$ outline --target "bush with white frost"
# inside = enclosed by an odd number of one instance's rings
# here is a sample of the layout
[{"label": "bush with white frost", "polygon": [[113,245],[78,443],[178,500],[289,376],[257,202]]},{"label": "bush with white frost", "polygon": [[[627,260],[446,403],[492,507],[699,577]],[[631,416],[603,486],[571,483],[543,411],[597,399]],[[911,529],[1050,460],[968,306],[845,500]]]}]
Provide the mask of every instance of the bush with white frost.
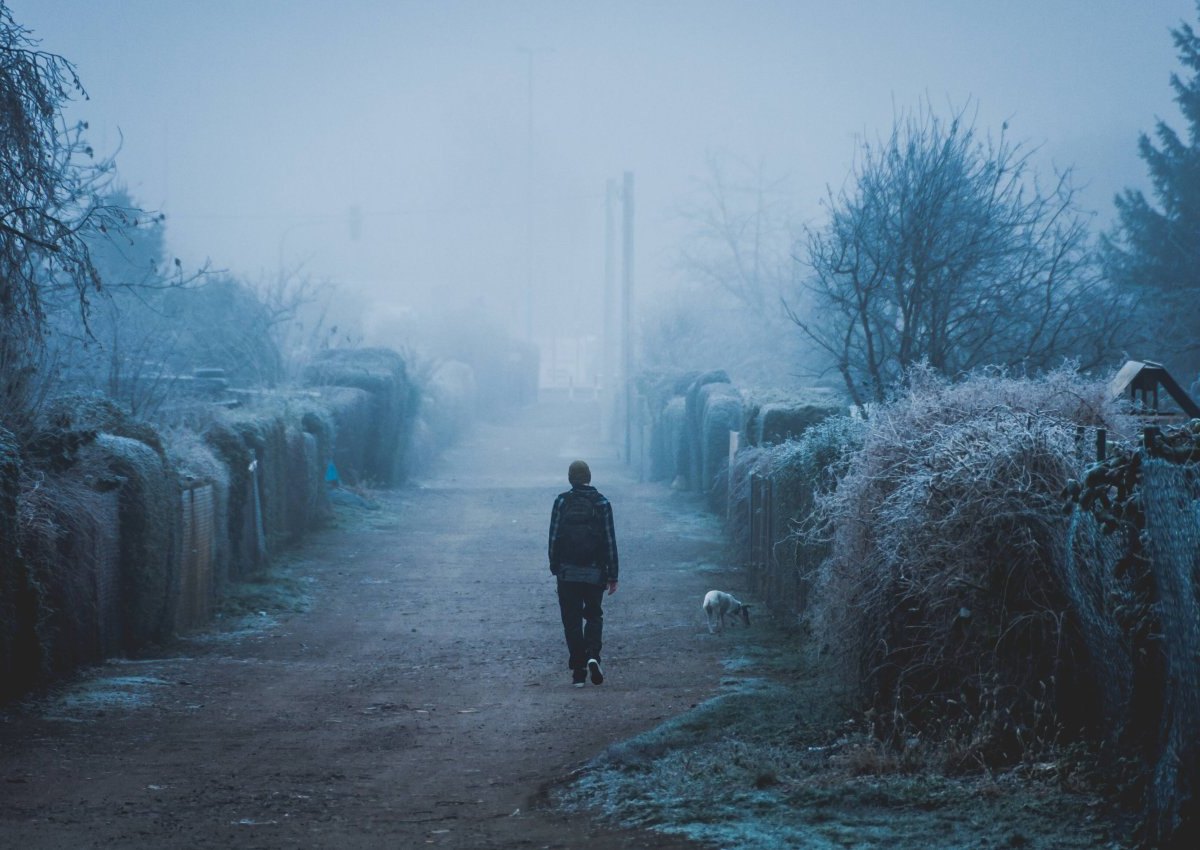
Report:
[{"label": "bush with white frost", "polygon": [[810,539],[831,547],[819,577],[812,617],[816,632],[864,686],[878,735],[900,744],[933,734],[970,739],[962,758],[1001,763],[1037,751],[1067,725],[1088,723],[1088,708],[1078,699],[1089,691],[1075,659],[1084,654],[1059,567],[1070,530],[1062,508],[1062,491],[1089,459],[1078,428],[1103,427],[1115,434],[1132,433],[1132,423],[1108,395],[1107,386],[1065,367],[1035,379],[986,370],[953,384],[920,367],[910,372],[904,393],[871,414],[862,445],[836,487],[818,493]]}]

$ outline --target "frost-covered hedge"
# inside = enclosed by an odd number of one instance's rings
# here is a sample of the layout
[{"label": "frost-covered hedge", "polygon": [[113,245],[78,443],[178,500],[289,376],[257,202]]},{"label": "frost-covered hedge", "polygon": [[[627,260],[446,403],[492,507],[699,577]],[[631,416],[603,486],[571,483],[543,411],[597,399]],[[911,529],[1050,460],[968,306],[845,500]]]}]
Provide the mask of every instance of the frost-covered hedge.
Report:
[{"label": "frost-covered hedge", "polygon": [[[778,614],[791,618],[803,613],[816,573],[829,551],[828,544],[807,535],[817,494],[832,490],[855,452],[860,448],[866,428],[865,421],[844,415],[828,416],[805,429],[796,439],[744,449],[737,454],[730,474],[730,508],[727,526],[741,562],[750,567],[753,587],[758,598]],[[752,504],[751,486],[771,491],[765,504]],[[765,525],[765,539],[752,539],[752,526]]]},{"label": "frost-covered hedge", "polygon": [[1085,462],[1078,428],[1106,427],[1113,434],[1131,433],[1133,426],[1107,394],[1107,386],[1064,369],[1036,379],[1019,379],[992,372],[951,384],[926,371],[914,371],[904,395],[871,414],[862,445],[835,488],[817,498],[817,511],[831,552],[820,573],[811,614],[815,635],[840,655],[872,704],[877,733],[899,743],[927,734],[956,735],[969,742],[962,759],[1001,762],[1036,752],[1066,728],[1073,733],[1094,722],[1097,684],[1087,672],[1088,649],[1064,578],[1063,559],[1071,529],[1060,495]]},{"label": "frost-covered hedge", "polygon": [[[310,389],[243,393],[245,405],[232,410],[213,409],[204,421],[164,431],[132,419],[104,397],[72,395],[46,405],[34,437],[19,446],[12,436],[0,430],[0,699],[20,694],[41,677],[116,654],[133,654],[204,622],[228,581],[244,578],[264,568],[270,556],[318,526],[329,510],[327,471],[333,460],[349,480],[399,481],[409,458],[412,418],[419,405],[403,359],[393,351],[371,350],[327,354],[309,371]],[[425,422],[435,438],[429,452],[450,443],[474,402],[468,368],[448,364],[431,382]]]},{"label": "frost-covered hedge", "polygon": [[725,370],[671,374],[645,373],[636,380],[642,421],[639,426],[648,433],[648,469],[641,471],[651,480],[667,480],[677,489],[691,490],[708,496],[711,509],[723,513],[727,510],[729,432],[738,433],[740,446],[753,447],[776,444],[798,437],[809,428],[828,417],[848,412],[832,393],[815,389],[792,392],[746,390],[733,384]]},{"label": "frost-covered hedge", "polygon": [[728,456],[728,431],[739,431],[742,423],[742,398],[723,370],[706,372],[687,372],[676,374],[642,374],[635,382],[638,395],[635,431],[645,436],[647,468],[638,471],[651,480],[667,480],[677,489],[692,490],[714,497],[714,509],[724,510],[724,489],[715,497],[713,488],[719,476],[723,482],[724,465]]},{"label": "frost-covered hedge", "polygon": [[218,412],[197,431],[182,429],[162,432],[128,417],[103,397],[71,396],[48,405],[39,430],[21,452],[5,455],[4,490],[14,489],[13,534],[4,536],[5,556],[0,578],[0,610],[4,624],[0,653],[6,675],[3,694],[17,695],[44,674],[58,673],[117,654],[135,654],[203,621],[227,581],[260,570],[269,555],[316,525],[327,502],[324,465],[333,449],[332,419],[308,396],[263,395],[258,406]]},{"label": "frost-covered hedge", "polygon": [[0,700],[20,693],[36,679],[41,667],[35,632],[37,623],[36,591],[28,564],[23,557],[19,547],[22,481],[19,446],[14,435],[0,426]]},{"label": "frost-covered hedge", "polygon": [[125,421],[99,400],[78,405],[77,416],[54,416],[27,447],[18,464],[16,551],[14,561],[6,566],[22,599],[14,613],[21,630],[15,643],[7,647],[8,664],[21,671],[7,691],[18,692],[44,673],[63,671],[114,654],[131,652],[171,634],[175,626],[179,554],[176,516],[177,480],[156,431],[148,442],[86,427],[95,423],[126,433],[151,434],[143,425]]},{"label": "frost-covered hedge", "polygon": [[743,415],[743,403],[741,394],[729,383],[712,383],[700,387],[697,393],[700,410],[700,432],[696,441],[699,451],[698,489],[707,495],[710,507],[715,511],[724,512],[727,500],[727,470],[730,453],[730,433],[740,431]]},{"label": "frost-covered hedge", "polygon": [[[904,392],[863,419],[836,414],[836,406],[735,391],[720,372],[692,378],[688,389],[665,395],[656,418],[662,466],[677,454],[676,474],[695,486],[710,476],[727,421],[703,426],[714,400],[739,399],[743,445],[729,469],[729,534],[758,600],[791,617],[799,612],[823,652],[857,692],[878,737],[894,748],[936,754],[952,770],[1054,757],[1063,742],[1083,742],[1109,759],[1105,765],[1127,799],[1140,799],[1144,815],[1143,836],[1149,846],[1193,847],[1200,838],[1200,742],[1200,465],[1200,422],[1145,432],[1103,382],[1063,368],[1038,377],[1014,377],[993,369],[951,383],[920,367],[910,372]],[[1099,428],[1107,433],[1110,457],[1100,464],[1093,459]]]},{"label": "frost-covered hedge", "polygon": [[706,477],[705,456],[705,414],[709,397],[716,391],[723,395],[735,392],[727,374],[722,370],[714,370],[700,375],[691,382],[684,394],[685,404],[685,446],[686,458],[684,466],[684,474],[687,488],[702,493],[708,493],[714,482]]},{"label": "frost-covered hedge", "polygon": [[164,456],[139,440],[102,433],[97,435],[94,446],[96,467],[107,471],[117,482],[118,504],[119,578],[117,589],[120,601],[123,650],[132,652],[150,643],[160,642],[175,632],[174,602],[179,592],[176,524],[178,484]]},{"label": "frost-covered hedge", "polygon": [[844,415],[848,409],[830,394],[809,390],[801,396],[775,393],[762,397],[755,393],[749,394],[745,406],[745,421],[741,429],[746,446],[764,446],[778,444],[798,438],[810,428],[831,416]]},{"label": "frost-covered hedge", "polygon": [[368,428],[362,443],[361,465],[344,469],[343,473],[349,477],[388,486],[402,481],[407,473],[404,467],[409,430],[418,404],[417,389],[408,378],[405,360],[397,352],[381,348],[363,349],[333,349],[320,352],[315,360],[304,371],[305,383],[315,387],[350,387],[366,392],[366,411],[355,420]]},{"label": "frost-covered hedge", "polygon": [[635,382],[640,401],[637,409],[645,414],[648,420],[641,425],[649,434],[647,441],[648,466],[647,479],[655,481],[664,480],[682,486],[687,477],[690,458],[686,435],[686,392],[701,373],[692,371],[678,374],[644,373],[638,376]]},{"label": "frost-covered hedge", "polygon": [[[19,540],[23,568],[28,571],[32,593],[27,603],[29,616],[36,617],[36,627],[22,649],[36,648],[29,660],[34,674],[42,670],[65,671],[121,651],[123,644],[117,587],[121,578],[118,491],[96,483],[75,469],[43,472],[36,485],[22,488]],[[100,592],[111,587],[112,593]]]}]

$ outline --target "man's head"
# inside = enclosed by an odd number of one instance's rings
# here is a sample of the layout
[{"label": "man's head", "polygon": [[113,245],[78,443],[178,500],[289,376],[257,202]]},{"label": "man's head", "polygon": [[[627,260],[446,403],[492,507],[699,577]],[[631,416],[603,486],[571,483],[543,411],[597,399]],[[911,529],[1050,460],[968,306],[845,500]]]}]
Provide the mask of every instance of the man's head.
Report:
[{"label": "man's head", "polygon": [[575,460],[570,464],[568,472],[568,478],[569,482],[572,486],[576,486],[590,484],[591,478],[591,474],[589,466],[582,460]]}]

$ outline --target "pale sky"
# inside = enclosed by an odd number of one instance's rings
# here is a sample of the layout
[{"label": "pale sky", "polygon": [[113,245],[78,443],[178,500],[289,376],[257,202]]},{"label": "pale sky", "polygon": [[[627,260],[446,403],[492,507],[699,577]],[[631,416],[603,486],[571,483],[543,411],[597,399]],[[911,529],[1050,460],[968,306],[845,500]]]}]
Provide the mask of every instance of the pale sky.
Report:
[{"label": "pale sky", "polygon": [[[553,0],[9,0],[14,19],[75,65],[91,97],[70,112],[91,122],[93,144],[110,152],[124,138],[117,160],[122,179],[141,205],[166,212],[169,246],[190,266],[205,260],[249,278],[274,273],[281,262],[368,292],[381,311],[426,303],[432,295],[458,303],[483,303],[514,324],[531,263],[526,247],[529,139],[528,52],[533,49],[534,293],[539,326],[551,319],[565,336],[593,326],[603,275],[605,182],[632,170],[636,181],[636,280],[640,292],[672,285],[684,227],[677,216],[712,152],[728,152],[785,177],[800,217],[817,224],[824,188],[843,184],[859,139],[887,133],[895,113],[928,98],[934,105],[976,103],[980,132],[996,132],[1005,120],[1013,137],[1040,146],[1039,166],[1073,166],[1100,223],[1111,218],[1113,193],[1146,182],[1135,139],[1160,116],[1180,127],[1167,79],[1178,66],[1168,29],[1198,16],[1191,0],[924,0],[618,2]],[[350,208],[362,210],[361,235],[351,239]]]}]

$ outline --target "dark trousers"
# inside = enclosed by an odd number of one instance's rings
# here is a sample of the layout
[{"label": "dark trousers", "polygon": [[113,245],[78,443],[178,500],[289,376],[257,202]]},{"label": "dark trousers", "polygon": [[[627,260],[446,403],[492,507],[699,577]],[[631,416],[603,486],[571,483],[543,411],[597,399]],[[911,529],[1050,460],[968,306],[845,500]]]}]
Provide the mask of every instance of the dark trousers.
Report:
[{"label": "dark trousers", "polygon": [[577,582],[558,581],[557,586],[561,617],[569,655],[568,667],[574,671],[585,668],[589,659],[600,659],[603,624],[602,600],[606,586]]}]

